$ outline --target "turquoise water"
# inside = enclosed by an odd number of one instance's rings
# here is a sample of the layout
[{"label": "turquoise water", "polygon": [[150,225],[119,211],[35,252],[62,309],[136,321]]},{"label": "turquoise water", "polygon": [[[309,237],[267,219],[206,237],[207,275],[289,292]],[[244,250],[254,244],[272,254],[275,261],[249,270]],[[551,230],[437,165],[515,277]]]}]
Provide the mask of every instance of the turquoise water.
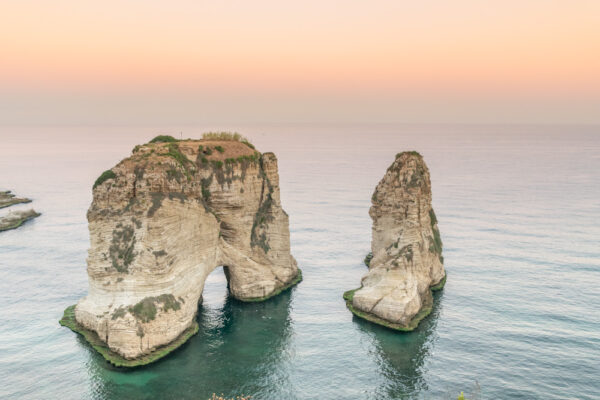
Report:
[{"label": "turquoise water", "polygon": [[[453,399],[461,391],[469,393],[478,385],[480,399],[598,399],[600,385],[600,126],[412,126],[408,125],[336,126],[229,126],[248,135],[261,151],[274,151],[279,159],[282,202],[290,217],[292,251],[304,273],[303,283],[266,303],[242,304],[228,297],[222,268],[209,276],[199,317],[200,333],[168,358],[146,368],[125,372],[111,367],[74,333],[57,325],[63,310],[87,293],[85,261],[89,244],[85,213],[91,201],[91,186],[98,174],[128,155],[134,145],[164,132],[186,137],[219,127],[170,127],[160,130],[150,127],[1,127],[0,187],[34,199],[31,205],[44,215],[19,229],[0,234],[0,398],[57,399],[208,399],[212,393],[252,395],[254,399]],[[419,149],[431,170],[435,208],[443,240],[448,283],[435,298],[435,310],[414,333],[401,334],[356,319],[345,307],[342,292],[357,287],[366,270],[361,261],[370,248],[371,223],[368,212],[373,189],[398,151]]]}]

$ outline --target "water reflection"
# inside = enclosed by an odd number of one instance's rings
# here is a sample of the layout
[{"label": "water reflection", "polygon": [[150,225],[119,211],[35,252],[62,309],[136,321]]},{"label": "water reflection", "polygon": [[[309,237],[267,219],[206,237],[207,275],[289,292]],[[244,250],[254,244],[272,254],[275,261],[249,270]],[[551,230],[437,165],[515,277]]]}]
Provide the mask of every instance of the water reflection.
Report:
[{"label": "water reflection", "polygon": [[273,397],[273,391],[282,392],[282,388],[291,387],[288,374],[291,357],[290,342],[293,332],[293,326],[290,316],[290,306],[293,288],[263,303],[242,303],[227,295],[225,302],[221,307],[215,308],[200,306],[197,318],[200,328],[199,333],[174,353],[155,364],[136,370],[124,370],[113,368],[95,353],[89,360],[88,367],[91,379],[91,395],[96,398],[148,399],[152,398],[207,399],[214,393],[222,393],[230,397],[242,394],[251,394],[254,398]]},{"label": "water reflection", "polygon": [[441,310],[441,299],[444,293],[435,293],[434,298],[434,308],[432,312],[419,326],[415,331],[407,333],[398,332],[369,322],[355,316],[353,320],[359,327],[360,331],[369,337],[372,347],[370,354],[379,368],[379,372],[384,379],[382,385],[374,390],[373,398],[413,399],[417,398],[419,393],[427,392],[427,385],[424,377],[425,361],[433,349],[437,336],[436,331],[437,319]]}]

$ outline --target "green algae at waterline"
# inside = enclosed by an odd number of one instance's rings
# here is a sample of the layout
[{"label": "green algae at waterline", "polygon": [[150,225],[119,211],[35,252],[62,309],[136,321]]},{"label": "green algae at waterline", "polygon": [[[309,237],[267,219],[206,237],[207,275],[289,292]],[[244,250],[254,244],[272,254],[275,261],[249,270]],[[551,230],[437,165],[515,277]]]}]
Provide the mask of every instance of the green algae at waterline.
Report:
[{"label": "green algae at waterline", "polygon": [[159,347],[150,353],[134,359],[126,359],[109,348],[106,343],[101,340],[95,332],[87,329],[77,322],[75,316],[75,304],[65,309],[64,314],[59,323],[77,333],[82,335],[91,346],[95,350],[103,356],[108,362],[117,367],[140,367],[154,362],[166,356],[181,346],[190,338],[198,332],[199,327],[196,321],[173,341],[167,345]]},{"label": "green algae at waterline", "polygon": [[425,297],[423,305],[421,309],[411,320],[408,325],[397,324],[383,319],[373,314],[361,311],[353,307],[352,304],[354,293],[362,287],[344,292],[343,297],[346,303],[347,308],[356,316],[371,322],[394,330],[406,332],[412,331],[418,327],[419,323],[431,313],[433,309],[433,292],[442,290],[446,283],[447,273],[440,282],[430,288],[430,295]]},{"label": "green algae at waterline", "polygon": [[[105,342],[101,340],[95,332],[87,329],[77,322],[75,315],[75,304],[66,308],[59,324],[70,329],[74,332],[82,335],[89,344],[110,363],[117,367],[127,367],[125,368],[140,367],[155,362],[166,356],[183,345],[189,339],[197,333],[199,329],[198,323],[196,321],[173,341],[167,345],[159,347],[150,353],[134,359],[127,359],[115,352],[111,350]],[[302,281],[302,272],[298,267],[298,273],[295,279],[288,284],[272,294],[261,298],[256,298],[240,300],[244,302],[261,302],[266,301],[290,289]]]}]

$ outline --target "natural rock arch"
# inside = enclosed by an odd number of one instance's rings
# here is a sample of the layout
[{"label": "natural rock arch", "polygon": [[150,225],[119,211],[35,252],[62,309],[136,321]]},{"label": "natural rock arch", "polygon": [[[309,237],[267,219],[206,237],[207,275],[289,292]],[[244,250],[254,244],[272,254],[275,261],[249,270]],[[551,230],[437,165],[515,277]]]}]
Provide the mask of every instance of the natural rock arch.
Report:
[{"label": "natural rock arch", "polygon": [[277,161],[273,153],[260,154],[245,140],[178,140],[160,137],[153,142],[135,148],[132,155],[101,175],[94,185],[93,201],[88,214],[91,247],[88,256],[89,294],[79,301],[75,309],[68,309],[62,323],[96,341],[97,347],[104,348],[105,357],[117,365],[135,365],[152,361],[182,343],[197,330],[195,316],[206,278],[216,267],[224,265],[231,293],[235,298],[245,301],[260,301],[275,295],[301,280],[301,274],[290,251],[288,218],[280,203]]}]

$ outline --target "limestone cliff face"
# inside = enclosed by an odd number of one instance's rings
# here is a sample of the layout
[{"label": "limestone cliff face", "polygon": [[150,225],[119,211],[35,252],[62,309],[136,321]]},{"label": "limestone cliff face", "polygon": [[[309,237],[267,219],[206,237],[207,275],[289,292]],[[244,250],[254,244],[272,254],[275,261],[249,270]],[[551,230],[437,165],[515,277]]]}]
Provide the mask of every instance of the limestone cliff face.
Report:
[{"label": "limestone cliff face", "polygon": [[128,359],[136,358],[172,341],[193,324],[206,278],[214,268],[224,265],[232,295],[241,300],[259,300],[276,293],[292,283],[299,274],[296,262],[290,252],[288,217],[280,205],[277,159],[273,153],[258,154],[250,145],[236,141],[187,140],[167,143],[151,143],[136,147],[132,155],[101,176],[94,186],[92,203],[88,215],[91,247],[88,255],[89,294],[78,302],[75,312],[77,322],[97,334],[115,352]]},{"label": "limestone cliff face", "polygon": [[372,258],[369,265],[369,272],[362,278],[362,287],[353,293],[350,305],[361,314],[371,316],[375,323],[378,319],[391,323],[393,327],[411,329],[415,327],[415,317],[425,309],[430,308],[432,301],[430,288],[440,285],[445,278],[442,254],[442,244],[435,215],[431,205],[432,195],[429,171],[422,157],[417,152],[405,152],[398,155],[376,188],[372,198],[372,206],[369,213],[373,221],[372,234]]}]

